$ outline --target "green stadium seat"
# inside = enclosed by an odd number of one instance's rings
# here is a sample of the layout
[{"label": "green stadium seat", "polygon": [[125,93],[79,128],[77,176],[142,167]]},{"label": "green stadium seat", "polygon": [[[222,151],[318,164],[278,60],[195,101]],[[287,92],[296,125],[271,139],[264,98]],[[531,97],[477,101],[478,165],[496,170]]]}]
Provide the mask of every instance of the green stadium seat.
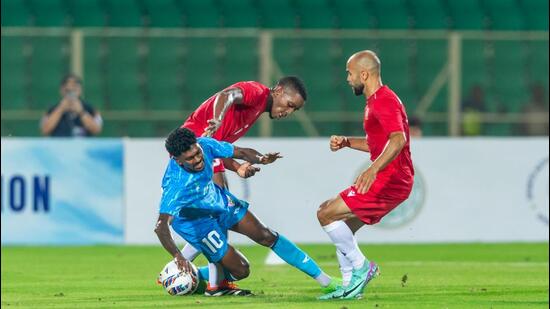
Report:
[{"label": "green stadium seat", "polygon": [[149,38],[148,42],[149,50],[146,69],[147,79],[146,85],[149,96],[149,108],[155,110],[181,110],[184,105],[184,99],[182,95],[183,85],[183,69],[184,39],[178,38]]},{"label": "green stadium seat", "polygon": [[108,25],[112,27],[139,27],[143,26],[143,18],[141,10],[136,0],[117,0],[115,1],[109,1],[105,2],[108,19]]},{"label": "green stadium seat", "polygon": [[72,17],[72,25],[76,27],[101,27],[106,25],[107,18],[104,9],[101,5],[101,0],[74,0],[67,2],[69,12]]},{"label": "green stadium seat", "polygon": [[534,30],[549,31],[549,2],[542,0],[523,0],[520,2],[520,6],[521,6],[525,15],[525,21],[527,30]]},{"label": "green stadium seat", "polygon": [[[447,40],[418,40],[416,46],[416,58],[414,62],[416,67],[415,71],[414,79],[418,96],[420,99],[425,95],[434,82],[437,76],[445,66],[447,62]],[[447,100],[445,91],[440,91],[428,111],[442,112],[447,111]],[[413,100],[408,102],[412,109],[415,109],[417,103]]]},{"label": "green stadium seat", "polygon": [[60,99],[59,90],[59,85],[61,78],[69,72],[68,39],[63,37],[33,37],[31,42],[33,47],[30,77],[31,75],[31,97],[30,106],[35,109],[44,110],[57,103]]},{"label": "green stadium seat", "polygon": [[221,13],[218,7],[214,1],[210,0],[180,0],[179,2],[183,10],[186,20],[186,26],[192,28],[215,28],[221,26]]},{"label": "green stadium seat", "polygon": [[21,27],[30,26],[32,19],[32,15],[29,9],[26,5],[26,2],[19,0],[1,0],[1,27]]},{"label": "green stadium seat", "polygon": [[152,27],[175,28],[179,28],[184,26],[184,20],[183,15],[179,7],[174,0],[144,0],[143,2],[149,21],[148,26]]},{"label": "green stadium seat", "polygon": [[514,0],[483,0],[484,7],[485,7],[488,13],[490,29],[495,30],[525,30],[525,22],[524,17],[518,6],[518,1]]},{"label": "green stadium seat", "polygon": [[121,128],[122,132],[122,136],[135,137],[139,138],[140,137],[150,137],[155,136],[156,131],[153,123],[149,120],[145,120],[141,121],[127,121],[120,123]]},{"label": "green stadium seat", "polygon": [[25,82],[26,78],[25,71],[25,55],[24,50],[27,43],[25,38],[8,36],[2,35],[1,40],[1,110],[21,110],[27,108],[26,99],[27,95],[25,89]]},{"label": "green stadium seat", "polygon": [[398,94],[407,94],[413,91],[412,87],[411,56],[411,49],[414,42],[410,40],[400,40],[398,41],[391,39],[389,40],[380,40],[377,46],[374,50],[378,55],[381,62],[381,69],[382,81],[387,84]]},{"label": "green stadium seat", "polygon": [[35,137],[40,136],[40,119],[22,120],[2,120],[2,136],[19,137]]},{"label": "green stadium seat", "polygon": [[336,18],[330,6],[328,0],[301,0],[296,2],[299,19],[299,28],[320,28],[324,29],[329,28],[334,28],[336,25]]},{"label": "green stadium seat", "polygon": [[224,27],[229,28],[257,28],[259,25],[259,15],[257,7],[254,1],[250,0],[224,0],[220,1],[222,16],[222,23]]},{"label": "green stadium seat", "polygon": [[218,38],[186,38],[187,51],[184,60],[183,74],[185,91],[184,95],[185,101],[185,106],[193,110],[205,100],[226,86],[223,83],[220,67],[219,51],[224,48]]},{"label": "green stadium seat", "polygon": [[526,53],[526,49],[522,42],[512,41],[494,41],[492,43],[494,50],[494,55],[488,60],[492,61],[493,87],[495,93],[505,105],[507,112],[519,112],[522,103],[528,99],[528,94],[526,88],[526,62],[524,61]]},{"label": "green stadium seat", "polygon": [[478,30],[485,29],[486,27],[485,17],[481,8],[478,0],[462,0],[460,1],[447,1],[450,10],[452,29],[459,30]]},{"label": "green stadium seat", "polygon": [[343,29],[372,29],[376,26],[374,24],[375,20],[373,16],[373,11],[370,6],[366,6],[366,2],[362,1],[352,0],[341,0],[333,2],[333,10],[337,17],[337,27]]},{"label": "green stadium seat", "polygon": [[299,59],[303,53],[303,44],[300,39],[286,38],[275,38],[273,41],[273,57],[276,65],[280,70],[283,75],[297,75],[296,68],[298,65]]},{"label": "green stadium seat", "polygon": [[260,20],[262,28],[295,28],[297,25],[297,13],[295,9],[291,4],[289,0],[263,0],[258,2],[260,13]]},{"label": "green stadium seat", "polygon": [[29,3],[34,13],[34,26],[45,27],[62,27],[70,24],[70,17],[68,14],[67,9],[64,5],[62,0],[33,0],[28,2]]},{"label": "green stadium seat", "polygon": [[372,2],[376,12],[377,28],[382,29],[410,29],[409,15],[406,4],[404,0],[386,0],[382,1],[378,1]]},{"label": "green stadium seat", "polygon": [[108,88],[109,108],[115,110],[143,110],[144,106],[144,100],[142,90],[140,86],[140,79],[143,77],[140,70],[141,63],[139,53],[140,45],[139,38],[129,38],[111,37],[107,39],[108,45],[107,68],[105,73],[106,83]]},{"label": "green stadium seat", "polygon": [[529,83],[540,82],[548,86],[549,80],[549,57],[548,59],[549,51],[548,40],[543,41],[528,41],[527,44],[529,52],[529,73],[528,75],[531,79]]},{"label": "green stadium seat", "polygon": [[471,88],[476,85],[481,86],[486,92],[490,85],[487,62],[488,57],[487,57],[489,49],[485,41],[477,40],[462,40],[462,97],[466,98],[470,92]]},{"label": "green stadium seat", "polygon": [[254,80],[258,80],[259,74],[258,40],[255,38],[226,38],[224,44],[225,55],[221,58],[222,68],[222,76],[223,84],[229,85],[239,81]]},{"label": "green stadium seat", "polygon": [[97,109],[102,110],[104,106],[106,93],[104,91],[103,85],[105,65],[104,60],[102,55],[105,48],[102,37],[92,36],[85,36],[83,42],[84,57],[83,62],[84,76],[82,77],[83,81],[82,90],[83,88],[83,97]]},{"label": "green stadium seat", "polygon": [[292,137],[307,136],[306,132],[303,127],[293,115],[288,120],[272,121],[272,136],[277,137]]},{"label": "green stadium seat", "polygon": [[412,3],[411,7],[414,20],[414,29],[435,29],[440,30],[449,28],[449,19],[441,1],[437,0],[416,0]]}]

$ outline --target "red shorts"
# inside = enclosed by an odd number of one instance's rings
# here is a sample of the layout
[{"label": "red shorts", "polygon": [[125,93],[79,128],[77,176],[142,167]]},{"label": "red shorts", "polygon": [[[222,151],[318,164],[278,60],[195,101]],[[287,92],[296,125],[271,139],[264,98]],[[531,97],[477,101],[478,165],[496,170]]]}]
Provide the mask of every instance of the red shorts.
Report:
[{"label": "red shorts", "polygon": [[352,185],[340,193],[341,197],[353,213],[363,222],[368,225],[376,224],[386,215],[409,197],[412,188],[413,180],[413,176],[404,176],[393,175],[387,176],[379,174],[369,190],[364,194],[360,194],[356,192],[356,188]]},{"label": "red shorts", "polygon": [[222,160],[220,159],[214,159],[213,164],[213,172],[216,173],[220,173],[225,172],[225,168]]}]

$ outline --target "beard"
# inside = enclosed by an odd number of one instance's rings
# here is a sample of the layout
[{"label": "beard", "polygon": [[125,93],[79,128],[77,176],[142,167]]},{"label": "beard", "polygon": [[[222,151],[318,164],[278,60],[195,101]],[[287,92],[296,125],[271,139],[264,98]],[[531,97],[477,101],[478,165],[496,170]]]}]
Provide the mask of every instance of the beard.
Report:
[{"label": "beard", "polygon": [[361,84],[357,86],[353,85],[352,86],[353,91],[356,96],[359,96],[363,94],[364,89],[364,85],[362,84]]}]

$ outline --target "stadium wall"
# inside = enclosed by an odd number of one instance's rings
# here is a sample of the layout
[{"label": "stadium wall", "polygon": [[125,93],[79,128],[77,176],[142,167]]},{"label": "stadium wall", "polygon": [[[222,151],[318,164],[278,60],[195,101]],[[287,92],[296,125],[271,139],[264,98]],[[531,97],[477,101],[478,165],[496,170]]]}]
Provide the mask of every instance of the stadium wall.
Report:
[{"label": "stadium wall", "polygon": [[[161,190],[160,183],[168,158],[161,139],[89,140],[51,140],[2,138],[2,244],[78,244],[101,243],[157,244],[158,240],[153,232]],[[411,145],[416,172],[415,186],[409,200],[385,218],[379,225],[361,230],[358,234],[359,242],[380,243],[548,241],[548,216],[549,210],[548,171],[548,138],[477,138],[473,139],[427,138],[413,141]],[[347,150],[331,153],[326,139],[243,139],[238,144],[264,151],[280,151],[285,157],[271,166],[262,166],[261,172],[251,179],[243,180],[228,172],[231,191],[250,202],[252,211],[266,224],[297,242],[329,243],[328,238],[319,226],[315,216],[318,205],[352,183],[358,173],[369,165],[368,154]],[[251,243],[242,236],[233,234],[230,239],[235,243]]]}]

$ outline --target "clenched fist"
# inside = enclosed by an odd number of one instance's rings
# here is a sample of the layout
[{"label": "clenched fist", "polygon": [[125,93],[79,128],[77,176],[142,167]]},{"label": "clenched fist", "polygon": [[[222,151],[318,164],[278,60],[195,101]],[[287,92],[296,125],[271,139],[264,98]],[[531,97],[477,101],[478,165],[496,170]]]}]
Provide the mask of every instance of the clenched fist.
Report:
[{"label": "clenched fist", "polygon": [[330,148],[333,152],[345,147],[349,147],[350,145],[348,138],[344,136],[340,136],[332,135],[330,139]]}]

